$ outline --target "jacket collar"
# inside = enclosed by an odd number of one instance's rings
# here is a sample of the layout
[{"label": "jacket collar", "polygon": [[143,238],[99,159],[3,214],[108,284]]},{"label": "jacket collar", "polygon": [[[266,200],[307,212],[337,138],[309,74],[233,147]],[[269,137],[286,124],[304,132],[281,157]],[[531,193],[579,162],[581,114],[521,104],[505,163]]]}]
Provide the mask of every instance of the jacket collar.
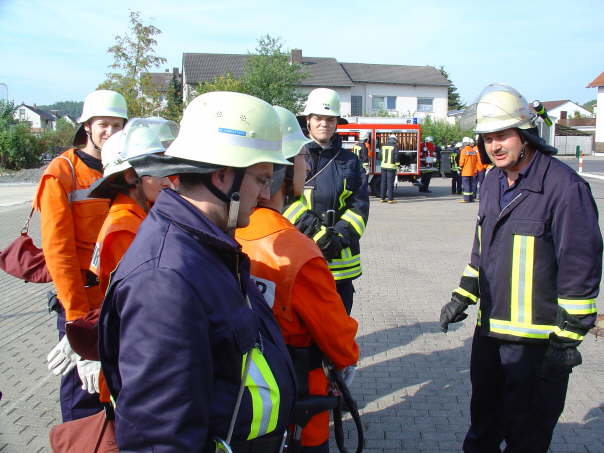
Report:
[{"label": "jacket collar", "polygon": [[125,210],[132,212],[137,218],[143,219],[146,217],[146,213],[144,210],[134,199],[127,195],[119,193],[115,198],[110,207],[110,212],[116,212],[120,211]]},{"label": "jacket collar", "polygon": [[[550,164],[550,159],[542,153],[538,151],[536,151],[529,165],[520,172],[522,179],[519,186],[519,190],[527,190],[538,193],[543,191],[544,179],[548,168]],[[505,176],[503,170],[496,168],[498,177]]]},{"label": "jacket collar", "polygon": [[151,211],[154,211],[181,227],[194,237],[198,241],[212,247],[235,253],[239,252],[240,248],[239,244],[233,238],[223,231],[198,209],[179,195],[178,193],[170,189],[164,189],[158,197]]},{"label": "jacket collar", "polygon": [[319,153],[326,152],[330,152],[332,153],[340,149],[342,141],[339,134],[335,133],[332,137],[328,146],[324,148],[320,145],[317,142],[313,141],[306,145],[309,151]]}]

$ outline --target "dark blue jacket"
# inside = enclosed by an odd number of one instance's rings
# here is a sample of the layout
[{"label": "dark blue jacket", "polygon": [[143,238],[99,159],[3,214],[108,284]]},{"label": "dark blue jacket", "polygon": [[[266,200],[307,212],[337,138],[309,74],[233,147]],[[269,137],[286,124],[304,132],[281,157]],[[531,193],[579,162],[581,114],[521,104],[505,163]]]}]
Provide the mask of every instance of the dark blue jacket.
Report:
[{"label": "dark blue jacket", "polygon": [[[280,393],[277,426],[273,433],[285,428],[294,400],[295,390],[294,373],[285,344],[271,312],[249,277],[249,262],[236,242],[217,227],[197,209],[172,190],[163,190],[114,274],[103,305],[100,323],[100,352],[103,371],[112,394],[116,396],[116,433],[120,451],[153,452],[201,452],[213,436],[226,437],[241,380],[243,356],[257,344],[262,349]],[[250,432],[253,414],[249,389],[244,394],[233,438],[245,440]],[[257,410],[254,414],[266,425],[269,413],[259,414]],[[245,303],[248,295],[253,310]]]},{"label": "dark blue jacket", "polygon": [[301,231],[315,241],[319,240],[321,224],[313,221],[318,218],[322,219],[326,211],[335,210],[335,229],[343,238],[346,246],[338,259],[328,260],[329,267],[336,281],[356,278],[362,274],[359,241],[365,230],[369,212],[369,198],[366,174],[358,158],[352,153],[342,150],[341,137],[335,133],[328,147],[324,149],[314,141],[304,146],[308,152],[307,164],[310,168],[302,197],[286,208],[283,215]]},{"label": "dark blue jacket", "polygon": [[560,311],[575,317],[589,327],[596,315],[595,299],[598,295],[602,266],[602,239],[598,221],[597,209],[588,184],[569,167],[555,158],[536,152],[528,172],[518,183],[518,194],[504,208],[500,209],[500,183],[501,169],[493,168],[486,176],[482,186],[478,219],[471,264],[479,273],[480,308],[479,319],[481,332],[487,335],[514,341],[530,342],[547,341],[550,331],[573,340],[581,340],[582,336],[566,327],[568,323],[560,323]]}]

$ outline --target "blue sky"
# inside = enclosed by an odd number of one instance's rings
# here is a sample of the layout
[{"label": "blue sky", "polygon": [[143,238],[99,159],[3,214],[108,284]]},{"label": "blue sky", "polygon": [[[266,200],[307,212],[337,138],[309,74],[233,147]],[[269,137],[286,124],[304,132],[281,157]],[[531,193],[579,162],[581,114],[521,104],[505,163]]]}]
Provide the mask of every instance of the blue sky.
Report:
[{"label": "blue sky", "polygon": [[[81,100],[104,79],[113,58],[106,51],[114,42],[114,37],[127,31],[129,9],[141,10],[144,23],[156,25],[163,32],[158,38],[157,54],[169,60],[157,71],[180,66],[183,52],[245,53],[255,48],[258,37],[265,34],[282,38],[286,48],[301,48],[305,56],[333,57],[342,62],[444,66],[465,102],[472,102],[486,84],[496,81],[511,84],[529,99],[551,100],[568,99],[583,103],[596,97],[596,90],[584,87],[604,70],[604,2],[584,0],[567,1],[553,0],[490,2],[431,0],[412,2],[378,0],[350,1],[234,1],[180,0],[172,2],[99,0],[90,2],[53,0],[0,0],[0,82],[8,85],[9,97],[16,102],[47,104],[63,100]],[[0,85],[0,98],[7,94]]]}]

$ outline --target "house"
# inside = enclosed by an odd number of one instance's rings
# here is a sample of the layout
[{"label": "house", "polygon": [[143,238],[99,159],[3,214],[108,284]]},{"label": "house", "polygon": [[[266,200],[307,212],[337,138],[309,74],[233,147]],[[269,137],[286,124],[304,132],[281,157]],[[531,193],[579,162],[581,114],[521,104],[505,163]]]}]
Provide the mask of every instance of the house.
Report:
[{"label": "house", "polygon": [[[340,93],[342,117],[370,115],[380,111],[393,116],[424,118],[429,115],[434,119],[447,119],[448,88],[451,84],[436,68],[429,66],[389,65],[339,62],[333,57],[303,57],[301,49],[292,49],[289,61],[300,64],[307,75],[300,83],[298,90],[305,94],[318,87],[330,88]],[[182,67],[183,89],[183,98],[188,100],[197,84],[212,81],[218,76],[230,74],[237,79],[243,75],[245,63],[249,55],[235,54],[184,53]]]},{"label": "house", "polygon": [[13,115],[15,120],[29,122],[31,125],[31,131],[35,133],[40,133],[47,130],[54,130],[57,117],[50,112],[37,108],[35,104],[32,107],[23,103],[17,107]]},{"label": "house", "polygon": [[[604,153],[604,115],[598,114],[596,116],[595,148],[595,153]],[[594,79],[594,80],[587,85],[587,88],[597,88],[597,106],[604,106],[604,72],[603,72]],[[602,109],[598,109],[598,113],[601,110]]]},{"label": "house", "polygon": [[152,89],[157,91],[157,93],[145,93],[148,94],[157,94],[161,108],[165,108],[167,104],[167,94],[171,83],[174,77],[180,82],[182,82],[179,68],[174,67],[171,72],[167,69],[163,72],[153,73],[151,72],[143,74],[150,76],[150,85]]},{"label": "house", "polygon": [[578,118],[584,117],[589,118],[594,117],[594,114],[580,105],[570,100],[557,100],[555,101],[546,101],[542,102],[543,105],[551,118],[563,119]]}]

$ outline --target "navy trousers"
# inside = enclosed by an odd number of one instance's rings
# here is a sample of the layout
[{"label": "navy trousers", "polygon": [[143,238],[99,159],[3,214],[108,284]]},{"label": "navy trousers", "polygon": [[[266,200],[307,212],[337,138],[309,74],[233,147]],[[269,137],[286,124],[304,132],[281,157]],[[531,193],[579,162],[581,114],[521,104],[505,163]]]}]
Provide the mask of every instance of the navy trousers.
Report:
[{"label": "navy trousers", "polygon": [[[95,414],[103,410],[103,406],[99,399],[99,394],[91,394],[81,388],[82,383],[77,372],[77,368],[74,368],[66,375],[61,378],[60,395],[60,403],[63,422],[79,419]],[[57,328],[59,332],[59,340],[61,340],[65,334],[65,314],[62,308],[57,317]]]},{"label": "navy trousers", "polygon": [[347,313],[350,315],[352,309],[353,303],[353,299],[355,290],[351,279],[345,279],[336,281],[336,287],[337,291],[341,298]]},{"label": "navy trousers", "polygon": [[462,176],[462,188],[464,201],[469,202],[473,202],[474,200],[476,188],[476,183],[477,179],[476,176]]},{"label": "navy trousers", "polygon": [[451,180],[451,193],[454,194],[461,194],[462,192],[462,188],[461,177],[459,173],[460,172],[454,172],[452,177]]},{"label": "navy trousers", "polygon": [[473,340],[470,369],[472,386],[471,408],[471,425],[463,444],[463,451],[467,453],[500,453],[502,440],[506,442],[505,453],[546,453],[550,444],[553,431],[564,407],[570,370],[558,373],[540,373],[543,357],[547,348],[547,343],[532,344],[508,342],[481,335],[476,328]]},{"label": "navy trousers", "polygon": [[393,200],[394,183],[396,176],[396,169],[382,169],[380,184],[380,196],[382,200],[388,199]]}]

